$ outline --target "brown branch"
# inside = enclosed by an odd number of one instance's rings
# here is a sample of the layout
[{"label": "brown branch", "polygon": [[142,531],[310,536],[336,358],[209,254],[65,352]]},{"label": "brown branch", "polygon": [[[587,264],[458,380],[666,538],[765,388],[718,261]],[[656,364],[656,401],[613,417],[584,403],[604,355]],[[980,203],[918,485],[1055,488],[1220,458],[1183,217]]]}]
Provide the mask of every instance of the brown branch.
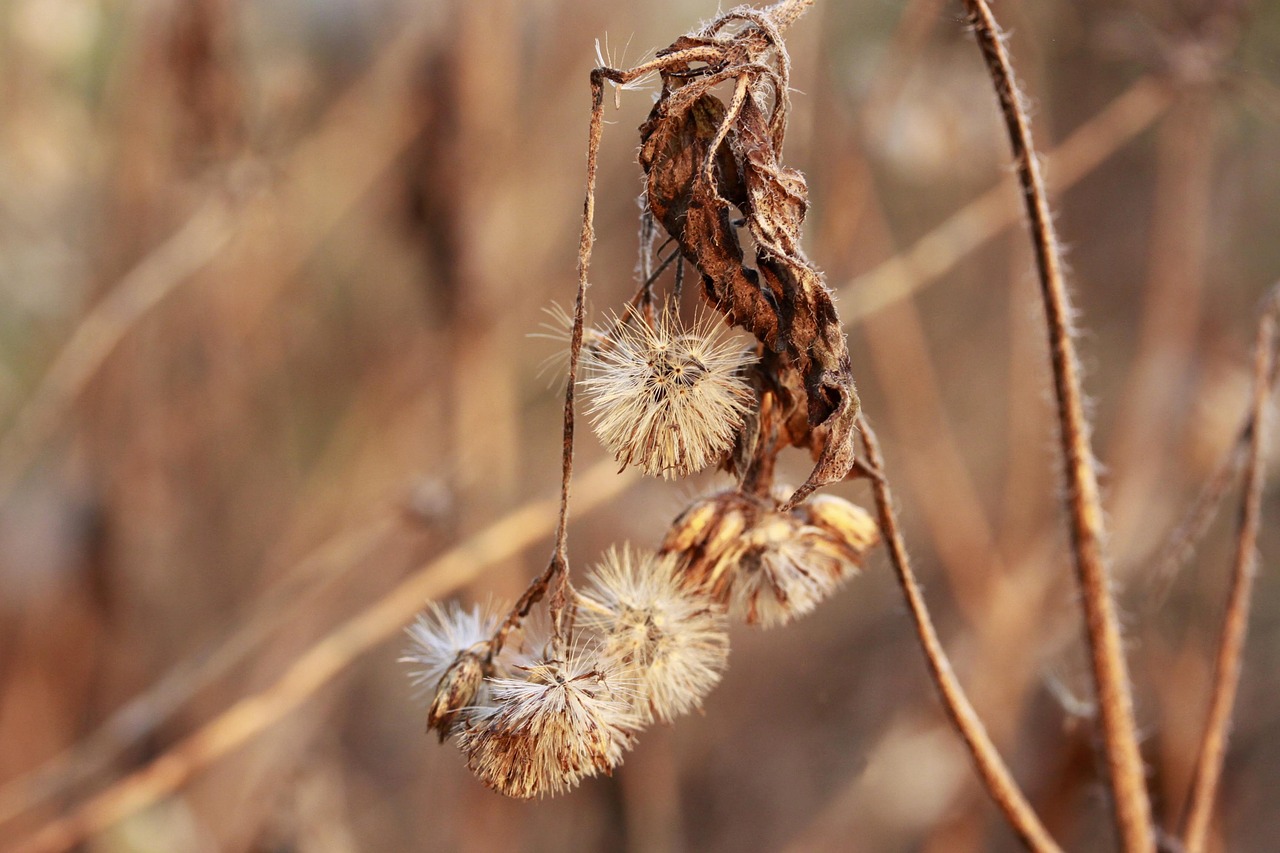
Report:
[{"label": "brown branch", "polygon": [[1265,478],[1265,444],[1268,437],[1270,391],[1276,344],[1277,304],[1273,295],[1272,303],[1259,324],[1254,363],[1254,380],[1244,489],[1230,591],[1215,663],[1215,679],[1183,822],[1182,839],[1188,853],[1204,851],[1226,750],[1228,731],[1240,679],[1252,589],[1257,569],[1257,547],[1262,489]]},{"label": "brown branch", "polygon": [[865,417],[861,413],[856,421],[864,443],[879,520],[891,561],[903,590],[923,652],[949,718],[964,741],[977,771],[990,795],[1017,834],[1030,849],[1038,851],[1056,851],[1060,850],[1034,811],[1003,760],[955,674],[933,624],[919,584],[913,573],[893,507],[893,499],[883,468],[883,459],[877,439]]},{"label": "brown branch", "polygon": [[992,78],[1006,124],[1023,193],[1041,285],[1053,371],[1075,565],[1082,598],[1110,786],[1113,793],[1116,825],[1124,852],[1154,851],[1153,823],[1136,731],[1130,683],[1110,577],[1101,546],[1104,535],[1103,515],[1083,401],[1077,356],[1071,336],[1069,302],[1043,181],[1028,122],[998,26],[985,0],[965,0],[979,47]]}]

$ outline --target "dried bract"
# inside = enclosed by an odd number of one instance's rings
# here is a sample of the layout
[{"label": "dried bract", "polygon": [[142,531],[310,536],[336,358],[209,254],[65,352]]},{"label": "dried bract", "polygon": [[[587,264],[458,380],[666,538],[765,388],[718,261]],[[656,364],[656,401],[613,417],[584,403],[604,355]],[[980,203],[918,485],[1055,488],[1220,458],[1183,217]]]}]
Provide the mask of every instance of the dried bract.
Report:
[{"label": "dried bract", "polygon": [[472,719],[460,733],[459,744],[470,768],[484,784],[508,796],[524,799],[559,793],[575,787],[582,778],[602,772],[610,773],[630,746],[639,722],[631,710],[631,699],[624,678],[595,655],[578,652],[564,660],[544,659],[525,670],[525,678],[500,678],[490,681],[494,707]]},{"label": "dried bract", "polygon": [[579,622],[600,635],[601,655],[629,671],[634,680],[636,708],[646,721],[656,719],[666,722],[699,706],[702,698],[718,683],[727,663],[728,641],[723,609],[680,584],[673,559],[659,559],[650,552],[612,549],[590,578],[588,588],[579,595]]},{"label": "dried bract", "polygon": [[617,326],[612,337],[584,351],[588,377],[582,383],[591,400],[590,412],[597,435],[622,465],[638,465],[648,474],[669,478],[685,476],[719,461],[731,447],[752,397],[741,371],[753,356],[731,340],[724,340],[708,323],[685,330],[676,314],[665,311],[652,326],[642,318]]},{"label": "dried bract", "polygon": [[477,606],[467,611],[454,601],[445,608],[433,601],[427,611],[405,630],[412,642],[400,660],[418,667],[410,673],[413,684],[423,691],[432,691],[427,720],[428,729],[435,729],[442,740],[451,733],[464,716],[483,703],[483,686],[490,639],[499,621],[498,617]]},{"label": "dried bract", "polygon": [[860,569],[864,554],[878,539],[878,529],[868,513],[845,500],[828,495],[786,511],[778,500],[725,491],[696,502],[676,519],[659,552],[674,557],[685,585],[728,605],[731,615],[765,627],[782,624],[811,610]]},{"label": "dried bract", "polygon": [[461,653],[452,666],[448,668],[440,679],[433,698],[428,707],[427,729],[436,731],[441,741],[454,732],[455,727],[467,713],[472,713],[484,704],[481,694],[484,681],[485,661],[483,654],[477,651],[466,651]]}]

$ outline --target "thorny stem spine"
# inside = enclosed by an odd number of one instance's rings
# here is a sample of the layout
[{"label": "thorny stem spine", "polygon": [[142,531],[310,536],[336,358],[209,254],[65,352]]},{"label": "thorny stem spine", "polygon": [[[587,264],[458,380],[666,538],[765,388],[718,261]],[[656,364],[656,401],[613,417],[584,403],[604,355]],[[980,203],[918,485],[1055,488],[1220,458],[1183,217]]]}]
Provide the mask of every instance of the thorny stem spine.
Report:
[{"label": "thorny stem spine", "polygon": [[991,796],[1017,834],[1030,849],[1037,851],[1061,851],[1041,822],[1003,760],[959,682],[934,627],[921,589],[912,569],[898,525],[891,492],[883,468],[883,458],[874,432],[863,415],[859,415],[857,423],[866,449],[867,464],[882,531],[890,559],[904,593],[931,674],[940,694],[948,716],[963,739],[978,772]]},{"label": "thorny stem spine", "polygon": [[994,84],[1006,122],[1031,228],[1048,330],[1066,480],[1073,549],[1082,598],[1094,677],[1099,703],[1103,741],[1119,836],[1125,853],[1155,850],[1152,817],[1137,737],[1130,683],[1108,569],[1102,555],[1103,515],[1083,404],[1078,363],[1069,328],[1068,299],[1042,178],[1027,119],[1022,108],[1012,68],[997,25],[985,0],[965,0],[979,45]]},{"label": "thorny stem spine", "polygon": [[1226,749],[1228,731],[1239,684],[1252,589],[1257,569],[1257,550],[1262,488],[1265,477],[1265,444],[1268,436],[1271,377],[1274,366],[1276,335],[1276,306],[1275,302],[1260,321],[1255,353],[1253,397],[1244,489],[1230,591],[1215,666],[1215,680],[1183,823],[1182,839],[1187,853],[1199,853],[1205,848]]}]

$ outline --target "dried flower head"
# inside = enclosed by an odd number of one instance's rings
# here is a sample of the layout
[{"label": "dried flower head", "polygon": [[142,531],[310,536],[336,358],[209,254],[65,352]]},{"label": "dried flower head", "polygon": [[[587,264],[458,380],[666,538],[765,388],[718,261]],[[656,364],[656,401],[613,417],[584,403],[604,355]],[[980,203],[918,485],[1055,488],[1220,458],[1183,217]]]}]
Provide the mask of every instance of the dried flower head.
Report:
[{"label": "dried flower head", "polygon": [[444,607],[433,601],[425,612],[406,629],[412,643],[399,660],[418,666],[410,674],[412,682],[422,692],[433,691],[428,710],[427,727],[437,731],[441,740],[454,731],[458,724],[484,704],[487,696],[484,678],[487,673],[488,643],[498,623],[498,616],[479,607],[465,610],[455,601]]},{"label": "dried flower head", "polygon": [[647,721],[657,719],[666,722],[693,709],[719,680],[727,664],[728,640],[723,610],[705,596],[684,588],[675,572],[675,560],[659,558],[650,552],[611,549],[592,575],[587,589],[579,594],[579,623],[599,633],[602,655],[630,671],[634,679],[637,711]]},{"label": "dried flower head", "polygon": [[564,660],[546,658],[523,670],[526,677],[491,679],[492,708],[472,718],[460,733],[459,744],[470,768],[484,784],[508,796],[524,799],[562,792],[575,787],[582,778],[601,772],[610,773],[620,762],[639,725],[624,678],[595,654],[578,651],[566,656]]},{"label": "dried flower head", "polygon": [[741,369],[752,359],[750,352],[720,335],[713,325],[705,322],[685,331],[676,313],[664,312],[652,326],[642,318],[619,324],[609,339],[583,352],[588,375],[583,384],[591,400],[590,411],[596,434],[622,465],[639,465],[647,474],[669,478],[685,476],[718,461],[731,446],[752,398]]},{"label": "dried flower head", "polygon": [[776,499],[726,491],[695,502],[672,524],[660,552],[675,557],[684,584],[728,605],[731,615],[767,627],[782,624],[808,612],[859,570],[865,552],[878,540],[878,529],[868,513],[850,502],[829,495],[816,498],[784,513]]}]

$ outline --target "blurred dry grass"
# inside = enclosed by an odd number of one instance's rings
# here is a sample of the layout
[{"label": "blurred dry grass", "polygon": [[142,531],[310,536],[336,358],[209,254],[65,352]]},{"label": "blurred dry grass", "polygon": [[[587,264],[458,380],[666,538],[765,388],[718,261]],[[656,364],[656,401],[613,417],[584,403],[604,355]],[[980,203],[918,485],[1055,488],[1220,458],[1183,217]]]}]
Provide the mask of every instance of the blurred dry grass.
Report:
[{"label": "blurred dry grass", "polygon": [[[245,697],[274,696],[351,625],[366,626],[274,726],[190,768],[171,795],[94,836],[89,850],[493,850],[1012,849],[939,711],[892,581],[880,563],[814,615],[783,631],[735,633],[731,670],[702,715],[647,734],[619,774],[555,801],[520,805],[488,793],[428,737],[401,671],[391,605],[443,559],[474,558],[466,596],[514,595],[543,560],[549,527],[524,506],[553,494],[558,474],[558,399],[536,367],[552,349],[536,332],[542,306],[571,294],[593,40],[607,32],[615,60],[633,62],[716,10],[680,4],[242,0],[12,0],[0,5],[0,748],[0,847],[11,844],[182,743]],[[1050,828],[1069,849],[1107,849],[1110,831],[1095,759],[1052,460],[1047,381],[1026,244],[1010,188],[950,218],[1005,177],[1006,145],[982,66],[950,3],[819,4],[789,37],[798,94],[787,153],[812,186],[809,253],[838,285],[865,407],[880,424],[914,554],[961,678]],[[1036,109],[1038,139],[1047,149],[1072,139],[1048,168],[1074,273],[1088,373],[1157,814],[1172,827],[1188,787],[1230,562],[1230,512],[1171,585],[1150,571],[1162,541],[1230,442],[1246,406],[1256,300],[1280,271],[1279,7],[1269,4],[1007,2],[999,10]],[[1214,844],[1217,849],[1267,850],[1280,827],[1270,795],[1280,783],[1280,590],[1275,579],[1277,498],[1264,490],[1261,575]],[[635,259],[635,133],[649,100],[628,92],[604,137],[593,304],[612,305],[630,290]],[[602,480],[572,533],[579,563],[622,538],[653,544],[689,495],[660,483]],[[494,551],[451,551],[511,517]],[[603,456],[589,435],[580,444],[587,465]]]}]

